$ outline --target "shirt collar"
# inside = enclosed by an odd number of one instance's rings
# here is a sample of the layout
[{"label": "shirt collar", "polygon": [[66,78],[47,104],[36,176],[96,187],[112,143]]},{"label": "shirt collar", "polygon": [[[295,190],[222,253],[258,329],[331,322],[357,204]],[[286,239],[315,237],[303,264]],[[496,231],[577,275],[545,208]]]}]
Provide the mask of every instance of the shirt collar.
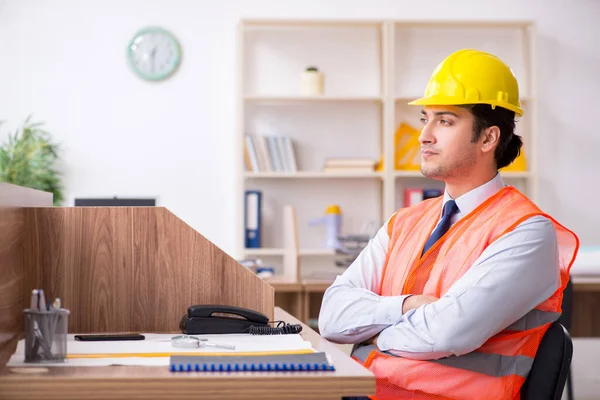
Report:
[{"label": "shirt collar", "polygon": [[[460,217],[465,216],[475,209],[486,200],[502,189],[505,185],[500,174],[498,172],[494,178],[482,185],[466,193],[455,199],[454,199],[459,210],[458,215]],[[443,206],[448,201],[452,199],[445,189],[443,200]]]}]

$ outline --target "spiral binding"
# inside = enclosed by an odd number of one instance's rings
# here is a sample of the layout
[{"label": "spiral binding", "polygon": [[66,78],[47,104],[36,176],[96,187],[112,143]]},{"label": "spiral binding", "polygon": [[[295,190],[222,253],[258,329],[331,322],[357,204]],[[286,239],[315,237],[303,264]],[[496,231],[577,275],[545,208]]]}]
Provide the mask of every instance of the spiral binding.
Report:
[{"label": "spiral binding", "polygon": [[296,324],[292,325],[283,321],[278,321],[277,327],[265,326],[252,326],[246,331],[253,335],[271,335],[292,334],[296,334],[302,332],[302,327],[300,324]]},{"label": "spiral binding", "polygon": [[230,355],[194,355],[190,356],[180,355],[171,355],[169,363],[169,371],[174,372],[237,372],[244,371],[257,372],[272,371],[278,372],[285,371],[289,372],[312,371],[335,371],[335,368],[330,361],[325,352],[312,352],[299,354],[291,353],[264,354],[250,355],[236,355],[233,353]]},{"label": "spiral binding", "polygon": [[192,363],[184,364],[170,364],[170,372],[216,372],[263,371],[334,371],[335,369],[333,365],[321,364],[316,363],[312,364],[308,363],[304,364],[282,363],[284,364],[261,363],[257,364],[241,364],[237,363],[232,365],[230,364],[190,364]]}]

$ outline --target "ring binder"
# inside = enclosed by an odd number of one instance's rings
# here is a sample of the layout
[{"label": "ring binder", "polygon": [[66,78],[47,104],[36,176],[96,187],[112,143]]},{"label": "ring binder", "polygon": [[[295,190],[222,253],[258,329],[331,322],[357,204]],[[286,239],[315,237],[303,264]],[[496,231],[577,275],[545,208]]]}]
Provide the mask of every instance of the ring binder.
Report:
[{"label": "ring binder", "polygon": [[252,372],[261,371],[331,371],[335,371],[335,367],[329,362],[327,355],[323,352],[314,352],[316,353],[296,354],[287,354],[252,356],[241,356],[237,355],[225,356],[171,356],[169,368],[171,372],[241,372],[248,371]]}]

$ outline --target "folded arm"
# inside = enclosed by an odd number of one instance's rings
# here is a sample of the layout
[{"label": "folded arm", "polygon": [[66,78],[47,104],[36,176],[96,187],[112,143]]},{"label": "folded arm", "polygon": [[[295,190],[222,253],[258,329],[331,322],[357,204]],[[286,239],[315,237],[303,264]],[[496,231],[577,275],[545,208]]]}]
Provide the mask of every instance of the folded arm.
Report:
[{"label": "folded arm", "polygon": [[560,285],[560,277],[558,263],[558,249],[555,228],[547,218],[533,217],[523,222],[512,231],[488,246],[473,266],[439,300],[408,311],[399,320],[383,330],[377,338],[377,347],[403,357],[417,359],[436,359],[452,355],[466,354],[478,348],[490,338],[522,317],[553,294]]},{"label": "folded arm", "polygon": [[381,278],[389,240],[387,229],[387,224],[385,224],[352,264],[335,281],[325,292],[319,317],[319,329],[322,336],[331,341],[339,343],[360,343],[374,336],[399,320],[402,315],[403,300],[408,296],[379,296]]}]

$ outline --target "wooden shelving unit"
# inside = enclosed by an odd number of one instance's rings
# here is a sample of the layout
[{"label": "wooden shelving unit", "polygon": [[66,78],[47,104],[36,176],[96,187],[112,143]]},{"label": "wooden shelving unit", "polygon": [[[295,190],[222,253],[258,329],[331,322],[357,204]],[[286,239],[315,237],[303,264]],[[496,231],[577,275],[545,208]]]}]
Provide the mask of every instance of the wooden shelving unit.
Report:
[{"label": "wooden shelving unit", "polygon": [[327,179],[348,178],[352,179],[363,178],[372,178],[381,179],[383,178],[383,174],[379,172],[362,172],[358,173],[354,172],[332,172],[310,171],[302,171],[293,173],[279,172],[250,172],[244,171],[244,178],[249,179],[308,179]]},{"label": "wooden shelving unit", "polygon": [[[297,220],[299,271],[295,282],[272,282],[277,291],[295,306],[298,318],[306,321],[315,317],[315,305],[325,289],[342,270],[334,265],[333,251],[325,247],[325,227],[309,226],[309,220],[323,215],[327,205],[338,204],[343,212],[342,233],[355,233],[370,220],[381,226],[397,209],[403,207],[404,189],[415,187],[443,188],[443,183],[430,180],[417,171],[394,170],[394,132],[403,121],[418,129],[420,109],[406,103],[421,96],[432,71],[445,56],[461,48],[476,48],[497,54],[510,65],[518,79],[525,114],[517,124],[517,133],[523,137],[528,169],[521,172],[501,172],[506,183],[514,185],[536,202],[537,198],[537,113],[535,65],[535,25],[529,21],[408,21],[265,20],[241,20],[238,31],[238,104],[236,152],[238,195],[237,219],[239,228],[237,236],[237,258],[259,257],[280,272],[285,249],[281,220],[282,209],[286,204],[294,207]],[[298,172],[248,172],[244,166],[244,137],[248,135],[283,135],[293,139]],[[262,249],[244,249],[244,190],[259,190],[263,193],[262,216]],[[324,159],[334,157],[365,157],[383,161],[383,171],[363,172],[323,172]],[[325,90],[323,96],[305,96],[300,93],[301,74],[307,66],[317,66],[325,78]]]},{"label": "wooden shelving unit", "polygon": [[[283,256],[285,251],[283,248],[262,248],[258,249],[245,249],[245,255],[250,256]],[[300,249],[298,253],[302,256],[334,256],[334,250],[326,248],[318,248],[316,249]]]}]

